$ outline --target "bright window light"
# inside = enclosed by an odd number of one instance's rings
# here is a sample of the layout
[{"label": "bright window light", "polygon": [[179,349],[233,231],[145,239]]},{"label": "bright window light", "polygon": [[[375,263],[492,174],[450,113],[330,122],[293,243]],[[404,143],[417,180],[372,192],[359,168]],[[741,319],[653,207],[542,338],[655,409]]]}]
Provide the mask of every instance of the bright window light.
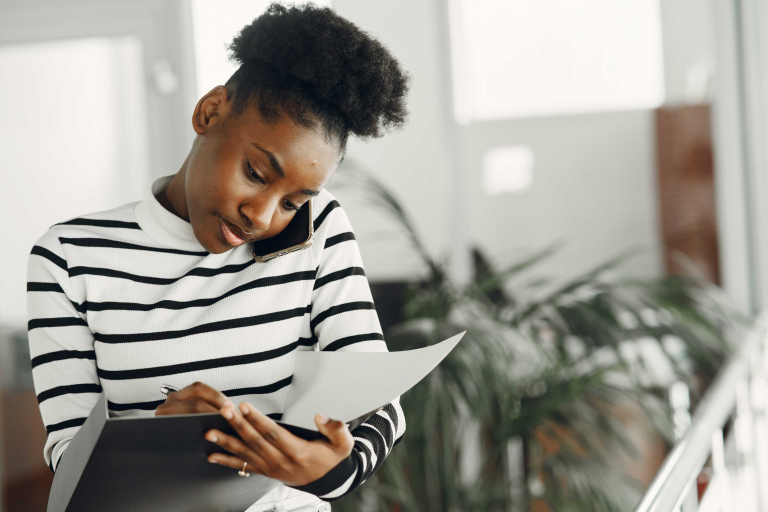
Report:
[{"label": "bright window light", "polygon": [[[226,47],[240,30],[265,11],[273,0],[192,0],[192,7],[196,61],[198,99],[217,85],[223,85],[236,70],[238,66],[228,60],[229,53]],[[311,2],[321,6],[331,6],[331,0],[318,0]],[[286,5],[305,2],[284,0],[279,3]]]},{"label": "bright window light", "polygon": [[455,115],[460,124],[481,120],[563,114],[596,111],[652,108],[661,104],[664,98],[663,62],[659,0],[449,0],[450,9]]},{"label": "bright window light", "polygon": [[521,192],[527,189],[532,185],[533,177],[534,154],[531,147],[524,145],[491,148],[484,157],[483,174],[483,189],[489,195],[495,195],[505,192]]}]

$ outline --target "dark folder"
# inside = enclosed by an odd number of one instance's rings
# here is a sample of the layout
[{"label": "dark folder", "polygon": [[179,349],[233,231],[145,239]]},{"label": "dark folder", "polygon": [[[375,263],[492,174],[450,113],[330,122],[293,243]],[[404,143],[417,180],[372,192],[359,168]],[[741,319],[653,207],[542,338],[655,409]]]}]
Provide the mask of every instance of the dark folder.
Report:
[{"label": "dark folder", "polygon": [[[218,413],[112,418],[108,417],[106,393],[102,392],[97,403],[84,424],[70,443],[59,462],[49,497],[47,512],[127,512],[131,511],[198,512],[242,512],[280,483],[255,473],[242,478],[236,469],[208,463],[207,455],[225,450],[203,438],[206,431],[214,429],[236,436],[235,429]],[[296,435],[307,438],[318,437],[319,433],[283,424]]]}]

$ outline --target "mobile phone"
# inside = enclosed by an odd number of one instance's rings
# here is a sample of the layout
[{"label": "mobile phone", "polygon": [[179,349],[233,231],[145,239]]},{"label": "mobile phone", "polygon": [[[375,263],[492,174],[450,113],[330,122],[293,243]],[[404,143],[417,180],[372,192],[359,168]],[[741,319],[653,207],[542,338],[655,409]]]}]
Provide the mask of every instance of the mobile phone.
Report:
[{"label": "mobile phone", "polygon": [[276,235],[267,239],[253,242],[251,246],[253,259],[258,262],[265,262],[280,256],[310,247],[314,241],[313,216],[313,199],[310,199],[297,211],[293,218],[283,231]]}]

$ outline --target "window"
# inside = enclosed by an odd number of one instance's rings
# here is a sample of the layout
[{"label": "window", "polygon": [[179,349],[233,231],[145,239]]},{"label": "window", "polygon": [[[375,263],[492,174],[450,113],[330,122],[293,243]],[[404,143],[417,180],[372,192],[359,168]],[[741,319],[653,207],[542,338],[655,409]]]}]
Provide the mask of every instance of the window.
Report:
[{"label": "window", "polygon": [[597,111],[657,107],[664,99],[664,84],[660,8],[657,0],[449,0],[450,11],[455,116],[462,125],[471,121]]},{"label": "window", "polygon": [[[150,177],[148,127],[142,42],[137,37],[120,35],[109,37],[81,37],[0,46],[0,66],[5,72],[0,75],[0,115],[2,119],[19,121],[6,123],[0,134],[3,158],[0,169],[3,179],[0,189],[0,218],[7,220],[0,228],[3,250],[0,256],[0,324],[22,327],[27,323],[26,298],[26,269],[32,244],[52,225],[84,214],[113,208],[141,197],[144,185]],[[86,93],[88,101],[80,101]]]}]

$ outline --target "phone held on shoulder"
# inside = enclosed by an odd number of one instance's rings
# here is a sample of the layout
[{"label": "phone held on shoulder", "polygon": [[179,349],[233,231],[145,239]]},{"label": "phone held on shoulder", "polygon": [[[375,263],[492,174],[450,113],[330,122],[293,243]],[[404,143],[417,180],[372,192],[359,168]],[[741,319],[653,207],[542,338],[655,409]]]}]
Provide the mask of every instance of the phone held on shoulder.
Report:
[{"label": "phone held on shoulder", "polygon": [[287,254],[310,247],[314,239],[314,232],[312,218],[313,200],[310,199],[298,210],[291,221],[282,232],[270,238],[252,243],[252,255],[256,262],[262,263]]}]

